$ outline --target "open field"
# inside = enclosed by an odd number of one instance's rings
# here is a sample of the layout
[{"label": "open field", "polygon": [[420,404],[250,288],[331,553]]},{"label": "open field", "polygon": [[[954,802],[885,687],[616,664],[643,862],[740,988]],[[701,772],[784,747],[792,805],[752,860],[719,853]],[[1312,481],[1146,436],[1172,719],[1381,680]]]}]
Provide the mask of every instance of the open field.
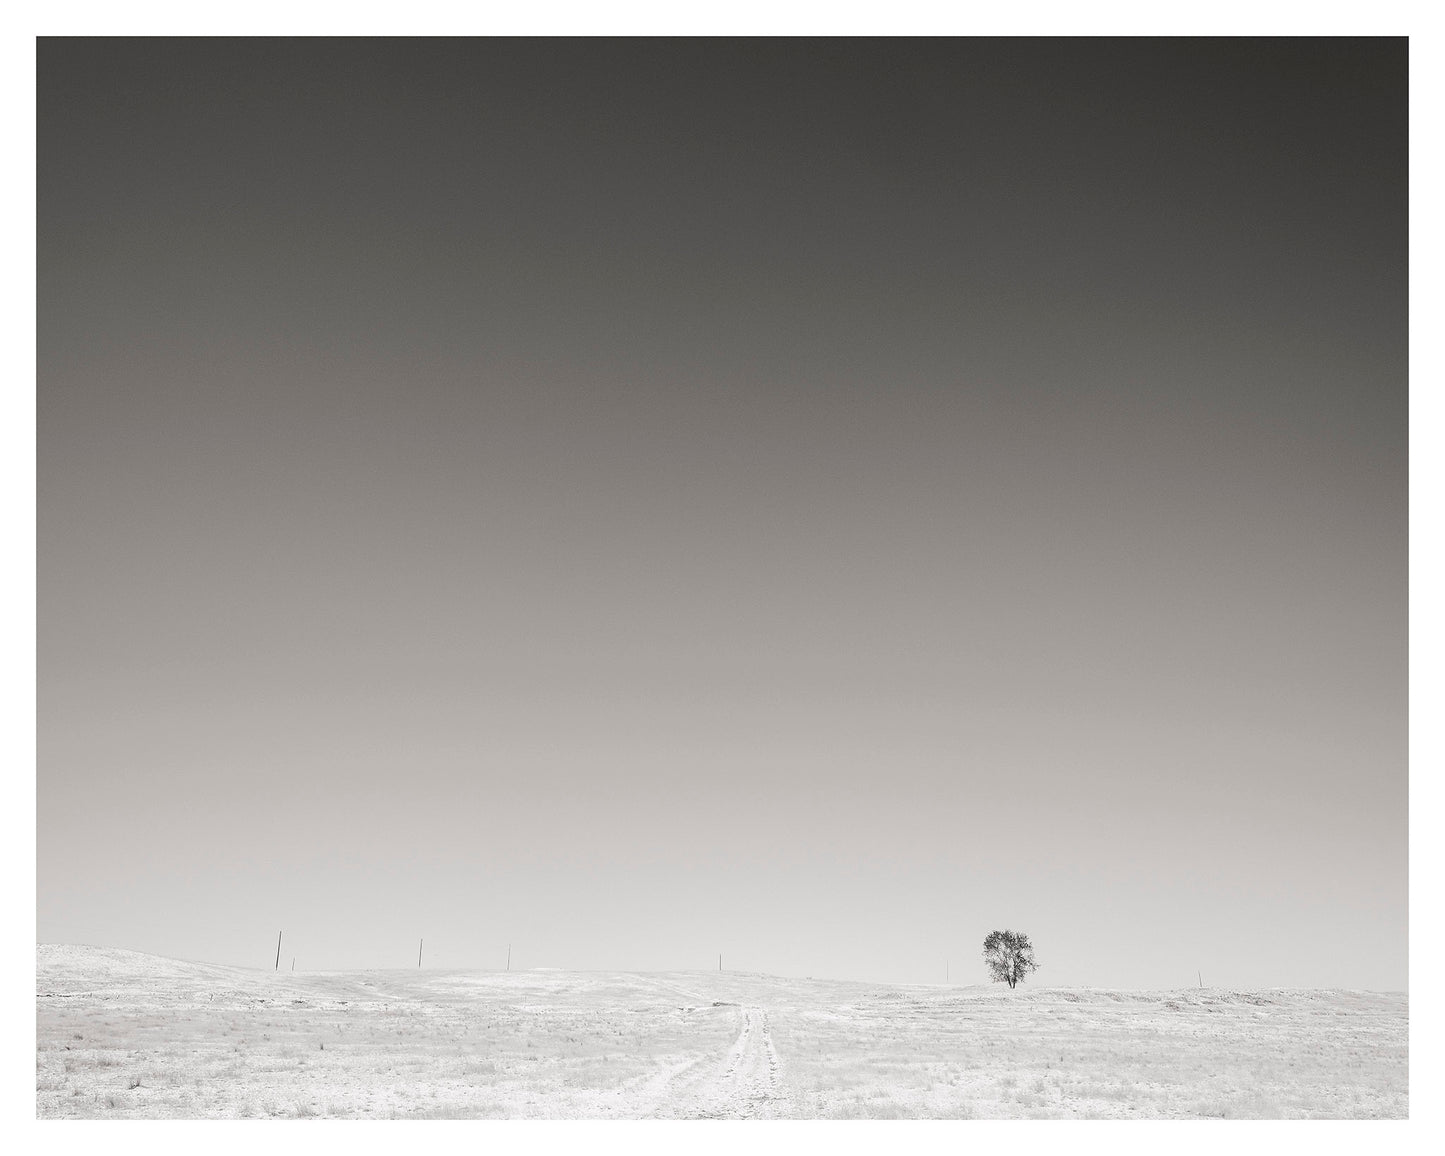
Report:
[{"label": "open field", "polygon": [[1159,992],[945,986],[892,986],[713,972],[617,973],[443,971],[273,972],[177,961],[114,949],[47,945],[37,948],[37,1115],[42,1118],[288,1117],[409,1118],[990,1118],[1405,1117],[1408,1113],[1407,996],[1396,993],[1190,990]]}]

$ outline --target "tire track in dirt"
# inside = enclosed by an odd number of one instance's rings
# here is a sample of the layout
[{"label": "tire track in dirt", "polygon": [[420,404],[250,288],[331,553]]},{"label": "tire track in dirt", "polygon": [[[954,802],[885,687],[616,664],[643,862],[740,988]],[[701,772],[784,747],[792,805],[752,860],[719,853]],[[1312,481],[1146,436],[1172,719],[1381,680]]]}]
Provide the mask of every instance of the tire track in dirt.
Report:
[{"label": "tire track in dirt", "polygon": [[722,1062],[706,1085],[696,1089],[694,1104],[681,1114],[691,1118],[734,1119],[773,1119],[791,1116],[790,1105],[782,1074],[782,1064],[772,1040],[766,1010],[746,1007],[741,1009],[739,1033]]}]

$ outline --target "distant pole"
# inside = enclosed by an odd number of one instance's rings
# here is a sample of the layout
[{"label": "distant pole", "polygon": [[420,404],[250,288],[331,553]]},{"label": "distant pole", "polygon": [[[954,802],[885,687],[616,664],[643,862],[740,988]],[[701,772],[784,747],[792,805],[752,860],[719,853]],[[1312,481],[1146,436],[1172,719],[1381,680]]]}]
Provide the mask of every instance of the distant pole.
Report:
[{"label": "distant pole", "polygon": [[1199,985],[1202,989],[1202,970],[1198,972],[1199,980]]},{"label": "distant pole", "polygon": [[281,946],[282,932],[278,932],[278,941],[276,958],[274,970],[279,970],[279,962]]},{"label": "distant pole", "polygon": [[722,956],[720,952],[719,957],[719,971],[722,972]]},{"label": "distant pole", "polygon": [[950,982],[950,977],[949,962],[947,958],[945,959],[946,979],[946,983]]},{"label": "distant pole", "polygon": [[420,968],[422,961],[422,950],[424,942],[424,939],[419,939],[418,968]]},{"label": "distant pole", "polygon": [[509,973],[510,969],[511,946],[509,943],[507,954],[507,962],[506,969]]},{"label": "distant pole", "polygon": [[295,957],[293,957],[291,968],[291,969],[294,973],[295,967]]}]

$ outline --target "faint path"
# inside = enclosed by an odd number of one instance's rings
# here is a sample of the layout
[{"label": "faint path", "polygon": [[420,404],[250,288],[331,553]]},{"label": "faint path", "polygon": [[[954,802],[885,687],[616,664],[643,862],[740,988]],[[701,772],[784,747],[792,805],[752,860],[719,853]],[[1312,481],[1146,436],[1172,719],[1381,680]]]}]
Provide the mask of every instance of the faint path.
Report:
[{"label": "faint path", "polygon": [[692,1059],[664,1066],[657,1072],[628,1081],[612,1094],[617,1098],[609,1107],[623,1118],[638,1119],[645,1115],[654,1117],[672,1115],[668,1110],[676,1104],[688,1082],[685,1077],[704,1061],[700,1059]]},{"label": "faint path", "polygon": [[721,1064],[706,1084],[691,1091],[691,1105],[677,1104],[678,1114],[693,1118],[782,1118],[792,1114],[782,1078],[782,1064],[773,1043],[766,1011],[756,1008],[742,1008],[739,1033]]}]

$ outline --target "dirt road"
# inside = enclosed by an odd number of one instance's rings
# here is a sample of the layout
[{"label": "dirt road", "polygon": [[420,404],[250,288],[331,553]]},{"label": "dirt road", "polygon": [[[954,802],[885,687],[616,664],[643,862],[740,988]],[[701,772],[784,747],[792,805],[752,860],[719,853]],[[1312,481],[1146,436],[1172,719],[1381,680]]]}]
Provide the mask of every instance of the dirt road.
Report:
[{"label": "dirt road", "polygon": [[773,1119],[791,1116],[788,1094],[782,1078],[782,1063],[774,1045],[766,1011],[755,1007],[738,1007],[738,1033],[724,1057],[713,1063],[699,1062],[676,1074],[665,1084],[649,1089],[659,1096],[653,1115],[674,1118],[746,1119]]}]

